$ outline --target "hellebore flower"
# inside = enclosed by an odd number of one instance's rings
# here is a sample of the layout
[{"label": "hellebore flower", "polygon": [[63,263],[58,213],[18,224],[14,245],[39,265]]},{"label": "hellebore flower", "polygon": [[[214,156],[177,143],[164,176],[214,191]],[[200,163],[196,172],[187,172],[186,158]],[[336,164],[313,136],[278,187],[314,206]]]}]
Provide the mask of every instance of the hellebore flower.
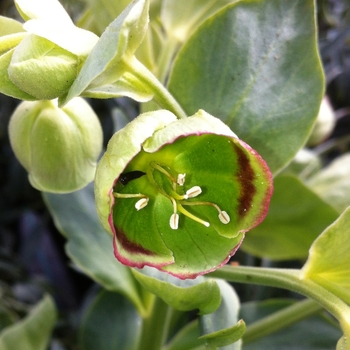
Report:
[{"label": "hellebore flower", "polygon": [[12,83],[24,92],[40,100],[48,100],[56,98],[67,92],[78,74],[86,58],[98,40],[97,36],[93,33],[75,26],[69,16],[59,2],[55,0],[35,0],[31,1],[21,0],[15,0],[16,5],[21,15],[26,21],[22,28],[27,31],[27,36],[12,50],[8,69],[8,75]]},{"label": "hellebore flower", "polygon": [[98,118],[87,102],[80,98],[75,98],[63,108],[58,108],[56,100],[48,101],[22,102],[13,113],[9,125],[9,135],[12,148],[18,160],[29,173],[29,180],[33,187],[42,191],[58,193],[72,192],[83,187],[93,180],[95,173],[97,160],[102,148],[102,130]]},{"label": "hellebore flower", "polygon": [[161,110],[142,114],[111,138],[106,152],[98,164],[95,179],[95,195],[98,213],[102,224],[114,237],[114,247],[115,255],[119,261],[132,267],[152,266],[183,279],[192,278],[211,271],[225,264],[238,248],[243,240],[245,232],[260,223],[266,215],[272,191],[272,177],[267,165],[257,153],[241,140],[221,121],[201,110],[192,117],[179,120],[169,111]]}]

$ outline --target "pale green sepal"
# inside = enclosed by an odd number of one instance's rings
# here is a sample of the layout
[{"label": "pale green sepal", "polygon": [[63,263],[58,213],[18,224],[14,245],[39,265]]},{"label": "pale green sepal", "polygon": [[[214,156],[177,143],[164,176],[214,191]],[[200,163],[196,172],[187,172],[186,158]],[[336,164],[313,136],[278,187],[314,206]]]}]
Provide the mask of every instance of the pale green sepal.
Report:
[{"label": "pale green sepal", "polygon": [[112,83],[121,77],[127,69],[123,61],[132,56],[143,39],[147,28],[148,20],[148,12],[149,0],[136,0],[131,3],[107,28],[100,38],[88,57],[72,87],[71,87],[65,100],[60,102],[64,104],[74,97],[81,95],[84,90],[94,88]]},{"label": "pale green sepal", "polygon": [[58,0],[53,0],[15,0],[15,4],[20,14],[24,20],[35,19],[44,19],[52,21],[59,23],[63,26],[66,24],[72,24],[72,21],[68,14]]},{"label": "pale green sepal", "polygon": [[[154,96],[153,92],[145,87],[137,81],[135,79],[131,80],[132,77],[127,73],[115,82],[111,84],[106,85],[93,89],[85,90],[81,96],[93,98],[103,98],[101,99],[109,98],[128,97],[133,99],[138,102],[147,102],[151,100]],[[130,78],[126,79],[124,77],[128,75]]]},{"label": "pale green sepal", "polygon": [[17,323],[6,328],[0,333],[0,350],[44,350],[48,347],[52,331],[54,327],[57,318],[57,314],[54,302],[50,296],[46,295],[33,309],[25,318]]},{"label": "pale green sepal", "polygon": [[44,38],[54,43],[64,49],[80,57],[87,57],[99,39],[97,35],[89,31],[79,28],[74,25],[63,25],[60,23],[51,22],[50,20],[43,20],[33,19],[35,20],[30,20],[23,25],[23,28],[30,33]]},{"label": "pale green sepal", "polygon": [[108,219],[114,202],[114,198],[112,194],[113,187],[116,180],[127,165],[141,150],[141,145],[158,130],[163,128],[177,119],[175,115],[168,111],[164,110],[159,110],[140,115],[137,119],[115,134],[111,139],[108,144],[106,152],[100,161],[96,172],[95,181],[95,197],[98,214],[103,225],[108,232],[112,233],[111,229],[108,223]]},{"label": "pale green sepal", "polygon": [[224,124],[221,120],[214,117],[202,110],[199,110],[198,112],[189,118],[185,119],[177,120],[169,127],[165,129],[159,130],[149,139],[143,144],[143,149],[147,152],[153,153],[166,143],[171,142],[181,136],[191,135],[195,134],[199,135],[209,133],[228,136],[237,138],[237,137],[228,126]]},{"label": "pale green sepal", "polygon": [[61,48],[52,42],[48,40],[32,34],[26,37],[16,48],[13,54],[8,71],[9,76],[12,82],[22,90],[35,97],[40,100],[51,100],[65,93],[69,88],[78,74],[80,63],[79,58],[70,52]]},{"label": "pale green sepal", "polygon": [[29,173],[29,180],[32,186],[42,191],[57,193],[65,193],[75,191],[85,186],[93,180],[97,160],[102,148],[102,130],[98,118],[87,102],[78,97],[62,109],[58,108],[56,101],[21,102],[10,119],[9,128],[9,135],[12,148],[19,161]]},{"label": "pale green sepal", "polygon": [[27,33],[23,32],[18,32],[20,33],[15,33],[0,37],[0,55],[2,55],[12,49],[16,47],[27,35]]},{"label": "pale green sepal", "polygon": [[176,310],[187,311],[199,309],[199,314],[203,315],[212,313],[218,308],[221,302],[220,288],[219,288],[216,280],[212,279],[207,279],[201,276],[193,280],[181,280],[177,278],[161,272],[151,267],[145,267],[142,269],[132,269],[133,274],[143,287],[149,291],[162,299]]},{"label": "pale green sepal", "polygon": [[350,230],[350,207],[316,239],[310,249],[309,256],[307,261],[302,269],[301,278],[311,280],[330,291],[348,304],[350,304],[350,242],[349,238]]},{"label": "pale green sepal", "polygon": [[341,337],[337,343],[336,348],[336,350],[346,350],[350,349],[350,342],[349,338],[344,335],[345,336]]},{"label": "pale green sepal", "polygon": [[19,99],[31,101],[36,100],[36,98],[25,92],[15,85],[10,79],[8,73],[8,68],[10,64],[15,49],[13,49],[8,51],[0,56],[0,92],[8,96]]},{"label": "pale green sepal", "polygon": [[231,285],[225,281],[218,279],[216,281],[220,289],[222,300],[218,309],[213,313],[199,317],[199,322],[200,330],[202,335],[199,339],[205,339],[207,344],[207,349],[218,349],[216,348],[230,345],[227,349],[234,350],[241,350],[241,341],[238,340],[242,338],[246,328],[244,320],[238,320],[238,316],[240,307],[240,301],[235,291]]},{"label": "pale green sepal", "polygon": [[0,37],[3,36],[21,32],[23,32],[23,24],[11,18],[0,16]]}]

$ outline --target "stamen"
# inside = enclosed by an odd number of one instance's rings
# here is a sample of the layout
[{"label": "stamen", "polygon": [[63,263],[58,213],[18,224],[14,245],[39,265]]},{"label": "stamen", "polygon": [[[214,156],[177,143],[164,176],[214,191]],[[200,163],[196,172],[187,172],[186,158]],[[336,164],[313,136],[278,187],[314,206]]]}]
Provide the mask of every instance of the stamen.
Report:
[{"label": "stamen", "polygon": [[135,207],[138,211],[142,209],[147,206],[148,202],[149,202],[149,198],[147,197],[143,197],[145,198],[142,198],[135,203]]},{"label": "stamen", "polygon": [[218,214],[220,215],[218,216],[220,220],[223,224],[228,224],[230,222],[230,218],[226,211],[222,211]]},{"label": "stamen", "polygon": [[181,202],[181,205],[195,206],[198,205],[205,205],[214,207],[219,213],[219,215],[218,216],[220,221],[224,224],[228,224],[230,221],[230,217],[226,211],[222,211],[217,204],[210,202],[205,202],[198,201],[194,202]]},{"label": "stamen", "polygon": [[171,215],[170,220],[170,225],[171,229],[175,230],[178,229],[179,217],[180,216],[176,213],[175,213]]},{"label": "stamen", "polygon": [[211,226],[210,225],[209,222],[207,222],[197,217],[186,210],[179,204],[178,206],[178,210],[183,214],[190,218],[191,219],[202,224],[207,227]]},{"label": "stamen", "polygon": [[137,194],[123,194],[121,193],[113,192],[113,196],[117,198],[147,198],[147,196],[143,194],[139,193]]},{"label": "stamen", "polygon": [[192,198],[193,198],[201,194],[202,192],[201,188],[199,186],[195,186],[190,189],[186,191],[185,199]]},{"label": "stamen", "polygon": [[166,170],[160,165],[154,161],[150,163],[150,166],[159,171],[168,177],[171,181],[171,182],[176,183],[176,179]]},{"label": "stamen", "polygon": [[186,174],[178,174],[177,180],[177,184],[180,186],[183,186],[185,182],[185,178]]}]

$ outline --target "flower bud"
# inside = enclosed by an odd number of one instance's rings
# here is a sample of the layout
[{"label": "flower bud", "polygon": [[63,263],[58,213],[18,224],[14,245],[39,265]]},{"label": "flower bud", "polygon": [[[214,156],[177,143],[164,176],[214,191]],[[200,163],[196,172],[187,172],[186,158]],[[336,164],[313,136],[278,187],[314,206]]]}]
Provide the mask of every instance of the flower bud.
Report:
[{"label": "flower bud", "polygon": [[[272,176],[266,164],[258,154],[242,141],[221,121],[201,110],[193,116],[179,120],[169,111],[163,110],[142,114],[113,136],[109,142],[106,153],[98,164],[95,180],[95,194],[97,210],[102,224],[114,237],[115,257],[124,264],[134,267],[152,266],[181,278],[191,278],[212,271],[227,262],[240,245],[246,232],[261,222],[266,214],[272,192]],[[147,198],[147,206],[140,206],[140,198]]]},{"label": "flower bud", "polygon": [[79,57],[60,47],[47,39],[31,34],[26,37],[16,48],[13,54],[10,65],[8,69],[8,73],[11,80],[17,87],[40,100],[50,100],[60,96],[67,92],[77,75],[79,70],[80,62]]},{"label": "flower bud", "polygon": [[11,145],[18,160],[29,173],[29,182],[38,190],[57,193],[71,192],[80,189],[92,181],[95,173],[96,162],[102,148],[102,131],[98,118],[87,102],[80,98],[75,98],[62,108],[57,108],[57,101],[50,101],[22,102],[12,115],[9,126],[9,133]]}]

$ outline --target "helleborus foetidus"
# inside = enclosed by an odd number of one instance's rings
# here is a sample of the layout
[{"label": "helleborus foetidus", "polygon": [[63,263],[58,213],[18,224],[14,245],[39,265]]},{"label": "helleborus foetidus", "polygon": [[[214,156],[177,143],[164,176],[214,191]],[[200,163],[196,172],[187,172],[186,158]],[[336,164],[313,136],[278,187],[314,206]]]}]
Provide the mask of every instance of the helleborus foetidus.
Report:
[{"label": "helleborus foetidus", "polygon": [[111,138],[106,152],[97,166],[95,181],[95,193],[97,208],[100,219],[104,226],[114,237],[115,257],[124,264],[134,267],[152,266],[181,278],[192,278],[211,271],[226,263],[239,247],[246,232],[261,222],[266,215],[272,191],[272,177],[267,165],[257,153],[241,140],[221,121],[201,110],[192,117],[179,120],[169,111],[162,110],[142,114]]}]

